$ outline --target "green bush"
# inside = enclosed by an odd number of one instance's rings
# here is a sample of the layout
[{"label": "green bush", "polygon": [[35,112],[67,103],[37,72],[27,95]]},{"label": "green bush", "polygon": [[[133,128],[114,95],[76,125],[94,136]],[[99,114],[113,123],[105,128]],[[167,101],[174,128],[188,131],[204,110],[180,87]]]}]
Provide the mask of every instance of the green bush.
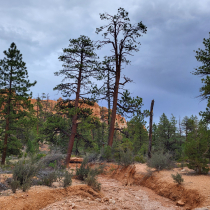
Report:
[{"label": "green bush", "polygon": [[182,175],[177,172],[177,174],[176,175],[172,174],[171,175],[175,183],[179,184],[180,185],[183,181],[184,183],[183,177],[182,179]]},{"label": "green bush", "polygon": [[[19,155],[23,152],[21,151],[22,149],[22,144],[19,138],[18,140],[15,136],[11,135],[10,136],[8,140],[7,149],[7,154],[6,154],[8,158],[11,155]],[[3,141],[0,141],[0,153],[2,154],[4,147]]]},{"label": "green bush", "polygon": [[54,162],[50,162],[49,165],[49,167],[54,168],[56,167],[56,159]]},{"label": "green bush", "polygon": [[120,153],[119,159],[117,160],[118,164],[126,167],[134,163],[134,159],[132,151],[129,149],[127,151],[121,150]]},{"label": "green bush", "polygon": [[16,180],[12,180],[9,184],[11,187],[13,193],[16,193],[16,191],[20,185],[20,182]]},{"label": "green bush", "polygon": [[72,182],[72,174],[67,171],[65,171],[63,183],[64,187],[65,188],[69,186],[71,186]]},{"label": "green bush", "polygon": [[97,182],[97,180],[96,176],[101,173],[102,173],[105,166],[106,165],[101,165],[98,167],[96,167],[93,169],[92,170],[88,164],[88,160],[89,159],[85,158],[84,159],[80,167],[81,168],[76,168],[76,178],[80,180],[84,180],[86,184],[87,183],[90,186],[95,190],[99,191],[100,189],[100,183]]},{"label": "green bush", "polygon": [[47,155],[43,153],[39,153],[38,155],[37,153],[36,159],[39,160],[42,158],[46,156]]},{"label": "green bush", "polygon": [[91,162],[95,162],[99,160],[100,158],[100,154],[96,152],[91,152],[93,153],[89,153],[86,155],[86,159],[87,157],[89,164]]},{"label": "green bush", "polygon": [[167,152],[168,153],[164,153],[163,151],[158,151],[153,153],[151,158],[147,160],[147,165],[152,168],[154,168],[158,170],[169,169],[173,168],[175,165],[174,161],[172,160],[172,156],[171,154]]},{"label": "green bush", "polygon": [[52,171],[52,172],[47,173],[43,176],[42,176],[41,180],[41,184],[44,185],[51,187],[53,182],[57,181],[58,177],[56,171]]},{"label": "green bush", "polygon": [[[147,154],[148,150],[148,145],[149,144],[143,143],[142,147],[141,145],[139,152],[137,153],[142,156]],[[146,160],[145,161],[146,163]]]},{"label": "green bush", "polygon": [[62,168],[61,163],[61,161],[64,157],[64,155],[60,153],[52,153],[48,155],[47,155],[40,160],[40,161],[44,166],[48,167],[50,165],[48,164],[53,164],[53,167],[56,160],[56,168]]},{"label": "green bush", "polygon": [[23,184],[22,187],[23,192],[26,192],[31,186],[31,179],[26,180]]},{"label": "green bush", "polygon": [[5,159],[6,165],[12,165],[11,158],[12,157],[6,157],[6,161]]},{"label": "green bush", "polygon": [[29,155],[28,153],[28,156],[30,159],[31,164],[35,164],[39,163],[40,165],[45,166],[42,160],[41,161],[42,157],[45,157],[47,155],[42,153],[38,154],[34,154],[30,153]]},{"label": "green bush", "polygon": [[134,158],[134,160],[135,162],[144,163],[146,162],[145,157],[144,159],[143,155],[136,155]]},{"label": "green bush", "polygon": [[29,161],[27,162],[24,160],[19,160],[15,165],[13,171],[13,180],[15,180],[19,181],[21,186],[26,182],[36,175],[40,169],[41,167],[41,165],[39,164],[33,164]]},{"label": "green bush", "polygon": [[100,191],[101,187],[101,185],[97,180],[96,175],[93,170],[89,172],[87,178],[85,178],[85,181],[87,185],[92,187],[94,190],[99,191]]},{"label": "green bush", "polygon": [[23,157],[23,153],[22,150],[18,156],[18,160],[19,159]]},{"label": "green bush", "polygon": [[208,167],[209,160],[207,159],[197,158],[199,159],[189,160],[189,164],[188,162],[187,166],[189,169],[193,169],[197,174],[208,174],[209,170],[209,165]]},{"label": "green bush", "polygon": [[37,151],[38,153],[39,148],[38,141],[37,143],[36,139],[30,140],[32,139],[28,139],[26,146],[26,151],[28,154],[32,154],[31,155],[36,153]]},{"label": "green bush", "polygon": [[[130,153],[133,153],[133,144],[129,139],[125,138],[123,138],[120,144],[120,142],[115,142],[113,143],[112,152],[114,159],[118,164],[120,164],[124,162],[124,158],[126,158],[126,156],[124,155],[127,155],[127,159]],[[133,154],[129,157],[132,159],[133,159]],[[133,162],[133,161],[134,160],[130,161]],[[128,154],[124,154],[126,153]]]},{"label": "green bush", "polygon": [[85,177],[86,179],[90,170],[91,170],[88,164],[88,161],[85,157],[83,161],[84,162],[82,162],[80,167],[78,167],[80,168],[76,167],[76,175],[77,179],[81,180],[85,180]]},{"label": "green bush", "polygon": [[197,130],[199,131],[194,131],[194,132],[189,134],[185,143],[185,150],[184,150],[187,157],[188,165],[187,163],[188,168],[195,170],[197,174],[208,174],[209,169],[208,165],[209,161],[209,135],[207,130],[201,127]]},{"label": "green bush", "polygon": [[91,174],[93,174],[97,175],[103,172],[103,170],[105,166],[106,165],[101,165],[98,167],[96,167],[93,169],[92,170],[88,164],[88,161],[85,157],[80,167],[78,167],[80,168],[76,167],[76,175],[77,179],[81,180],[85,180],[87,177],[89,172],[91,171]]},{"label": "green bush", "polygon": [[101,155],[103,160],[107,160],[108,162],[112,161],[113,158],[112,149],[110,146],[106,146],[104,147],[103,147],[101,151]]}]

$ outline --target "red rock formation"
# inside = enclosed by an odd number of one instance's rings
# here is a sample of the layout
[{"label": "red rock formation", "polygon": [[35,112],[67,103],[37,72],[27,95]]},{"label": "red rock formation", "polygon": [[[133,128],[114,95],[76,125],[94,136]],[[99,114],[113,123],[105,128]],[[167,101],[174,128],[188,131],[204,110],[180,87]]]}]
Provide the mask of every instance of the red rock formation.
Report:
[{"label": "red rock formation", "polygon": [[[80,103],[80,107],[83,108],[88,108],[92,109],[92,115],[99,118],[101,122],[105,121],[107,124],[108,114],[108,109],[105,107],[101,107],[95,102],[93,106],[84,103]],[[60,98],[56,101],[52,100],[42,100],[40,101],[43,107],[43,110],[47,109],[45,110],[48,112],[50,112],[54,114],[57,112],[54,109],[58,102],[62,100],[62,98]],[[116,125],[120,128],[122,128],[127,127],[127,123],[124,117],[120,116],[121,115],[116,115]],[[37,110],[36,101],[36,99],[30,99],[32,104],[34,105],[34,110]]]}]

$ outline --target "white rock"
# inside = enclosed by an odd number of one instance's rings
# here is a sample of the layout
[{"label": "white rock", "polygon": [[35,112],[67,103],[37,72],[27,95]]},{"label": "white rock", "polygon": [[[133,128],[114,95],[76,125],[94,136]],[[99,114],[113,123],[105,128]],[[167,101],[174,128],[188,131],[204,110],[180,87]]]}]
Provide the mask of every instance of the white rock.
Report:
[{"label": "white rock", "polygon": [[177,201],[176,205],[179,206],[184,206],[185,204],[186,203],[181,200],[180,200],[178,201]]},{"label": "white rock", "polygon": [[115,200],[112,199],[111,203],[112,202],[114,204],[115,204]]}]

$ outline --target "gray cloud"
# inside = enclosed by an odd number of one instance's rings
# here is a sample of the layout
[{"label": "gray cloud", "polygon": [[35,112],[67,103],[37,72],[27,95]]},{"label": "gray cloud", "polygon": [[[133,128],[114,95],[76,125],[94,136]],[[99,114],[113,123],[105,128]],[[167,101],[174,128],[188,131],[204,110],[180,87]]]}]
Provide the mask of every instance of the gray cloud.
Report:
[{"label": "gray cloud", "polygon": [[[99,19],[99,13],[103,13],[116,14],[118,8],[123,6],[128,12],[132,23],[136,23],[142,21],[148,28],[148,32],[138,39],[141,43],[140,50],[132,56],[128,57],[131,61],[131,65],[126,66],[122,73],[132,78],[134,83],[126,85],[133,95],[142,97],[145,105],[144,108],[149,109],[151,100],[155,98],[154,118],[157,123],[160,115],[164,112],[170,117],[171,112],[178,118],[178,116],[184,117],[185,115],[198,114],[198,112],[205,109],[206,101],[201,102],[195,97],[199,95],[199,88],[202,86],[200,78],[191,74],[194,68],[200,65],[196,60],[194,50],[202,47],[203,38],[208,38],[210,13],[210,1],[206,0],[199,1],[191,0],[178,1],[174,0],[170,1],[164,0],[135,0],[127,1],[119,0],[113,1],[109,0],[105,1],[89,0],[56,0],[36,1],[10,0],[8,1],[1,1],[0,14],[0,59],[3,58],[3,50],[8,49],[10,44],[14,41],[23,55],[23,59],[26,63],[28,68],[30,79],[38,82],[36,86],[32,88],[35,97],[43,92],[48,93],[52,99],[56,99],[61,96],[52,90],[60,82],[62,78],[54,76],[54,72],[62,69],[62,63],[58,61],[58,57],[62,52],[62,48],[67,47],[71,38],[76,38],[84,34],[95,40],[101,39],[101,35],[95,35],[95,29],[107,23]],[[97,52],[101,59],[106,55],[110,55],[110,48],[106,47]]]}]

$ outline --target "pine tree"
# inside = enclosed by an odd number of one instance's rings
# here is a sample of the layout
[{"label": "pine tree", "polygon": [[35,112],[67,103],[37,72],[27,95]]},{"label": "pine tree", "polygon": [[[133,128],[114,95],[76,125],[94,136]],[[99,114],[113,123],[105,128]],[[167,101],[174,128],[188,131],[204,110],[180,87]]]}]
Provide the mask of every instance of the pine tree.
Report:
[{"label": "pine tree", "polygon": [[188,134],[197,129],[198,125],[198,119],[196,115],[194,117],[193,114],[190,118],[187,116],[184,117],[181,123],[183,130],[185,131],[186,139],[187,141],[187,138]]},{"label": "pine tree", "polygon": [[176,125],[177,122],[174,116],[172,114],[170,121],[167,117],[164,113],[163,113],[160,118],[160,120],[157,127],[156,132],[155,146],[159,149],[161,148],[165,150],[166,151],[171,151],[171,152],[175,151],[176,148],[177,150],[177,143],[178,135]]},{"label": "pine tree", "polygon": [[209,139],[210,135],[207,124],[202,121],[200,121],[197,130],[193,130],[192,132],[188,134],[187,139],[187,140],[184,145],[184,150],[187,157],[188,165],[189,168],[194,170],[199,174],[207,174],[209,170],[209,166],[208,166],[210,154],[209,148],[210,144]]},{"label": "pine tree", "polygon": [[111,50],[115,53],[111,57],[114,62],[115,66],[115,81],[113,97],[113,101],[112,114],[110,126],[109,137],[108,145],[112,147],[115,128],[115,123],[117,107],[119,86],[121,74],[121,66],[123,62],[128,63],[130,62],[126,59],[126,55],[130,55],[134,51],[138,51],[137,45],[141,44],[135,40],[140,37],[142,33],[146,33],[147,29],[145,25],[140,22],[136,25],[132,25],[129,21],[128,14],[123,8],[119,8],[117,15],[110,15],[106,13],[104,14],[100,14],[100,17],[103,21],[104,19],[109,21],[108,25],[102,26],[96,29],[97,34],[101,32],[105,29],[107,29],[105,33],[103,33],[104,41],[100,41],[100,45],[110,44],[114,48]]},{"label": "pine tree", "polygon": [[[91,78],[92,77],[96,76],[97,72],[98,72],[96,68],[97,63],[96,61],[97,57],[94,51],[94,45],[92,41],[87,37],[85,36],[81,36],[77,39],[69,39],[70,43],[68,48],[63,49],[63,55],[58,58],[65,63],[63,65],[63,70],[58,71],[60,72],[55,72],[55,75],[58,76],[63,75],[64,77],[61,84],[58,85],[53,89],[56,90],[62,91],[63,97],[69,97],[73,94],[77,94],[74,101],[74,114],[72,120],[72,125],[71,134],[69,139],[68,150],[66,158],[66,164],[68,165],[71,155],[74,143],[74,140],[77,133],[77,125],[79,106],[79,102],[80,98],[85,99],[85,96],[92,93],[93,87],[88,88],[88,85],[92,85]],[[69,82],[72,78],[73,82]]]},{"label": "pine tree", "polygon": [[197,55],[195,56],[198,62],[200,62],[204,65],[197,67],[199,68],[195,68],[195,71],[191,73],[195,74],[193,75],[207,76],[204,78],[202,78],[202,83],[204,83],[204,86],[200,88],[201,95],[202,99],[210,99],[209,97],[210,95],[210,76],[209,78],[210,72],[210,31],[209,34],[209,38],[207,39],[204,38],[203,41],[203,43],[205,47],[205,49],[200,49],[199,47],[197,51],[195,51]]},{"label": "pine tree", "polygon": [[134,153],[136,154],[140,152],[143,155],[145,155],[148,147],[148,132],[146,129],[146,121],[144,121],[144,117],[140,115],[136,116],[135,116],[127,123],[128,125],[127,129],[129,134],[129,138],[133,144],[134,148]]},{"label": "pine tree", "polygon": [[204,38],[203,41],[204,49],[198,48],[198,51],[197,49],[195,58],[196,56],[197,61],[202,63],[202,65],[197,68],[195,68],[195,71],[191,74],[198,75],[203,77],[205,77],[201,79],[203,85],[200,89],[201,94],[200,95],[200,96],[202,100],[207,99],[208,101],[206,110],[199,113],[203,118],[206,122],[210,122],[210,75],[209,77],[210,73],[210,31],[209,33],[209,38],[207,39]]},{"label": "pine tree", "polygon": [[30,104],[29,97],[31,97],[33,93],[29,94],[28,92],[31,86],[35,86],[36,82],[30,83],[28,79],[28,74],[25,62],[22,61],[22,55],[16,46],[14,42],[13,42],[8,50],[3,52],[5,55],[4,59],[0,60],[0,117],[3,123],[6,121],[4,131],[4,140],[2,148],[2,159],[1,164],[5,164],[5,159],[7,154],[8,144],[15,137],[11,134],[15,129],[15,122],[20,118],[26,115],[26,110],[33,107]]}]

